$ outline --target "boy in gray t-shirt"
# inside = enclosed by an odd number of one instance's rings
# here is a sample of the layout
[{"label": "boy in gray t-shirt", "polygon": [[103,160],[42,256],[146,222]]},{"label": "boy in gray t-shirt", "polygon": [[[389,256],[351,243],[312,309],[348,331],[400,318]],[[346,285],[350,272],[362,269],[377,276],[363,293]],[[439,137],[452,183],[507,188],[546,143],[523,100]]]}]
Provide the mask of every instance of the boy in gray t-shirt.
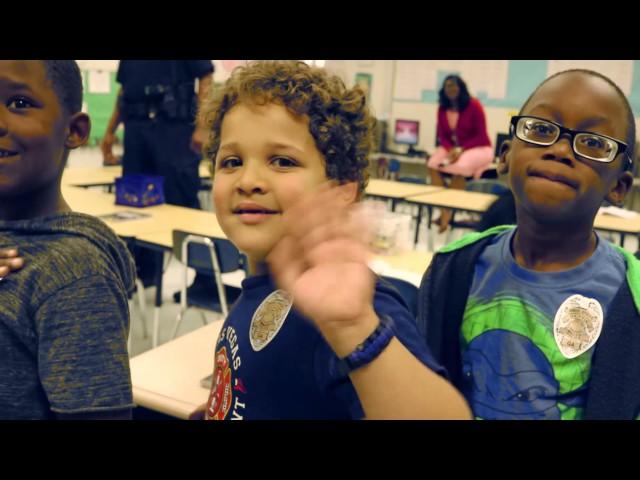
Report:
[{"label": "boy in gray t-shirt", "polygon": [[90,129],[89,117],[80,111],[82,102],[82,80],[76,61],[58,60],[2,61],[0,65],[0,224],[0,354],[0,419],[29,419],[72,418],[77,419],[130,418],[133,405],[126,343],[129,326],[127,293],[132,289],[135,269],[127,248],[105,224],[92,217],[71,212],[61,193],[60,182],[69,151],[86,143]]}]

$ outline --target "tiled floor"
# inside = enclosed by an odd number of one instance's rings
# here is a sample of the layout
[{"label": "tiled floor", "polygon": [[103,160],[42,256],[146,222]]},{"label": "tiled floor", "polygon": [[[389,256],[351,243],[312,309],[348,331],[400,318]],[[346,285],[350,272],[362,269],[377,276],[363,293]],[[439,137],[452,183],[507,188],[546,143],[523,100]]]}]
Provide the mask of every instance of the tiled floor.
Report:
[{"label": "tiled floor", "polygon": [[[166,253],[165,258],[166,269],[163,278],[163,305],[160,312],[159,343],[163,343],[169,340],[175,324],[176,316],[179,310],[179,306],[173,302],[173,293],[179,289],[182,272],[180,263],[170,255]],[[147,306],[145,317],[141,315],[135,295],[131,303],[131,355],[135,356],[151,348],[152,344],[151,338],[155,289],[152,287],[145,290],[145,297]],[[101,166],[102,160],[99,149],[86,149],[72,151],[69,161],[69,166]],[[187,312],[178,331],[178,336],[193,330],[203,325],[199,311],[192,309]],[[456,229],[449,233],[439,234],[434,231],[434,249],[439,248],[447,243],[464,235],[468,230]],[[427,229],[424,220],[421,225],[419,239],[416,250],[427,251]],[[638,248],[638,240],[629,235],[625,241],[625,248],[634,253]],[[415,207],[400,203],[395,210],[400,213],[412,213]],[[221,315],[206,311],[205,316],[209,322],[223,319]],[[205,192],[201,192],[201,204],[210,205]],[[619,243],[618,235],[603,234],[613,242]],[[144,335],[143,324],[147,327],[148,335]],[[190,272],[190,281],[194,272]],[[411,232],[415,229],[412,223]]]}]

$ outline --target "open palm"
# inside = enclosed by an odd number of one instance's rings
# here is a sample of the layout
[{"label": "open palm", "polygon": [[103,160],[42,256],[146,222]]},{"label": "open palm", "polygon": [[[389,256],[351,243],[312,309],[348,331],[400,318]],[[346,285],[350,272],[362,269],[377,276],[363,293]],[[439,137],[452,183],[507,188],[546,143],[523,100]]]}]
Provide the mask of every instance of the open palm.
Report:
[{"label": "open palm", "polygon": [[339,189],[321,191],[292,209],[284,220],[288,225],[285,235],[272,250],[268,258],[270,269],[278,285],[293,295],[295,308],[312,320],[323,333],[349,326],[371,308],[375,281],[375,277],[367,265],[369,252],[361,226],[350,213],[350,205],[340,200]]}]

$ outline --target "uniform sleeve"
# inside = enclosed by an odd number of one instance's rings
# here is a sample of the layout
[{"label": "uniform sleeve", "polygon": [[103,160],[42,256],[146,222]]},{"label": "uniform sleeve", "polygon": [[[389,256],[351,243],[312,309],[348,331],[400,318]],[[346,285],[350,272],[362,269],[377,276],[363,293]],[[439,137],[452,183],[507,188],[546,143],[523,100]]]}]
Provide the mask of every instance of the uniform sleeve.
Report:
[{"label": "uniform sleeve", "polygon": [[129,314],[126,294],[118,287],[116,281],[100,275],[83,278],[55,292],[40,305],[35,316],[39,338],[38,353],[38,366],[41,382],[52,410],[59,413],[95,412],[133,408],[132,390],[127,343],[129,324]]},{"label": "uniform sleeve", "polygon": [[340,360],[327,342],[320,338],[314,350],[314,369],[317,383],[320,390],[330,392],[331,397],[335,400],[335,405],[337,409],[336,419],[346,418],[356,420],[363,419],[365,415],[356,391],[348,375],[341,372],[338,365]]},{"label": "uniform sleeve", "polygon": [[201,78],[209,74],[214,72],[214,66],[212,60],[191,60],[187,62],[187,67],[189,71],[193,78]]},{"label": "uniform sleeve", "polygon": [[423,335],[421,335],[418,329],[416,320],[409,311],[407,307],[396,290],[378,283],[374,300],[374,308],[378,316],[385,315],[389,316],[393,321],[393,329],[395,334],[398,339],[404,346],[410,352],[422,363],[437,374],[447,378],[447,373],[444,367],[437,362],[433,356],[429,348]]}]

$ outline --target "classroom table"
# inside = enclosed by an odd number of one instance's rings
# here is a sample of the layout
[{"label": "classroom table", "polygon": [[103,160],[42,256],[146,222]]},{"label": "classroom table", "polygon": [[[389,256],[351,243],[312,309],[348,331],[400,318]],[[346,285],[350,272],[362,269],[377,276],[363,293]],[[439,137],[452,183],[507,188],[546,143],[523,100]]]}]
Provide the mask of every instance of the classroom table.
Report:
[{"label": "classroom table", "polygon": [[[419,228],[422,215],[422,206],[428,207],[428,229],[431,225],[433,207],[449,208],[453,210],[460,210],[478,213],[484,213],[489,207],[498,197],[497,195],[485,193],[446,188],[439,191],[426,194],[408,197],[404,200],[409,203],[418,205],[419,209],[416,224],[414,245],[418,243]],[[432,238],[429,236],[429,243],[432,244]]]},{"label": "classroom table", "polygon": [[389,254],[383,254],[375,255],[369,263],[370,268],[378,275],[399,278],[408,282],[419,288],[423,276],[429,266],[434,254],[433,252],[426,252],[412,250]]},{"label": "classroom table", "polygon": [[[447,189],[440,191],[421,195],[406,197],[405,202],[420,205],[414,243],[417,243],[418,235],[418,228],[420,223],[422,206],[427,206],[429,210],[429,228],[431,224],[432,207],[448,208],[479,213],[484,213],[498,197],[492,194],[452,189]],[[630,218],[622,218],[607,214],[599,213],[595,216],[594,228],[620,234],[620,245],[624,247],[624,239],[626,234],[640,235],[640,215]]]},{"label": "classroom table", "polygon": [[[422,276],[428,267],[433,256],[432,252],[412,251],[404,251],[391,254],[378,254],[373,256],[371,261],[370,266],[374,272],[380,275],[390,276],[400,278],[406,280],[419,287]],[[164,231],[160,232],[144,233],[135,238],[138,244],[152,248],[163,248],[166,250],[172,250],[172,231]],[[220,236],[206,233],[206,230],[200,230],[196,228],[187,228],[186,230],[194,234],[199,235],[211,236],[215,238],[225,238]],[[237,285],[237,281],[236,277],[229,274],[222,274],[224,281],[224,275],[228,275],[230,280]],[[224,284],[230,284],[226,280]]]},{"label": "classroom table", "polygon": [[62,179],[62,185],[90,187],[93,186],[108,186],[114,184],[116,178],[122,175],[122,166],[104,166],[102,167],[69,167],[64,169]]},{"label": "classroom table", "polygon": [[391,210],[395,212],[396,203],[401,200],[405,200],[409,197],[433,193],[444,189],[437,186],[380,179],[370,179],[365,190],[365,195],[369,197],[383,198],[391,201]]},{"label": "classroom table", "polygon": [[640,243],[640,214],[632,218],[623,218],[608,214],[598,213],[595,218],[594,224],[594,228],[620,234],[620,245],[624,248],[624,243],[625,235],[632,234],[637,236]]},{"label": "classroom table", "polygon": [[[122,176],[122,166],[116,166],[88,167],[68,167],[64,169],[62,179],[62,185],[84,187],[107,186],[112,187],[115,183],[115,179]],[[209,162],[202,162],[199,166],[199,175],[201,179],[211,179],[211,174]]]},{"label": "classroom table", "polygon": [[106,192],[63,186],[62,193],[67,202],[74,211],[100,217],[111,214],[125,211],[137,213],[144,217],[131,220],[117,221],[102,218],[118,235],[126,237],[135,237],[143,233],[170,231],[174,229],[193,229],[204,232],[208,235],[225,238],[213,212],[166,204],[152,206],[141,208],[115,204],[115,195]]},{"label": "classroom table", "polygon": [[182,419],[187,419],[197,408],[208,400],[209,390],[199,385],[202,379],[213,373],[216,342],[222,326],[223,321],[216,321],[134,357],[130,360],[130,364],[134,401],[136,405]]}]

